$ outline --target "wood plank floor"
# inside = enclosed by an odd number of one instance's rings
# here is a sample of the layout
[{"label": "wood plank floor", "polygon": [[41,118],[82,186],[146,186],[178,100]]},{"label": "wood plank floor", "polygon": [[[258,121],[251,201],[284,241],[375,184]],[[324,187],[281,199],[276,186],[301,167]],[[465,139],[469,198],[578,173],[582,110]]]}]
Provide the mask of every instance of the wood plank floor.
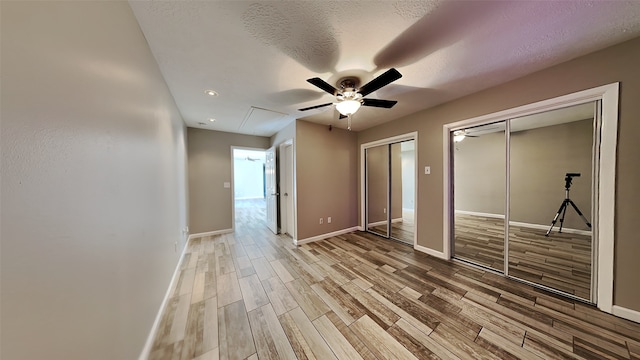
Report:
[{"label": "wood plank floor", "polygon": [[[518,226],[510,226],[509,247],[509,274],[515,277],[537,283],[589,300],[591,287],[591,236],[557,232],[557,227],[551,232],[549,238],[545,236],[546,230],[534,229]],[[465,259],[501,271],[504,267],[504,220],[495,218],[462,214],[456,214],[455,221],[455,257]]]},{"label": "wood plank floor", "polygon": [[452,262],[443,261],[415,251],[409,247],[365,233],[357,232],[295,247],[289,237],[272,235],[249,208],[239,207],[235,233],[194,239],[190,242],[155,340],[150,359],[459,359],[548,359],[552,358],[575,359],[640,359],[640,325],[601,312],[590,306],[563,298],[499,276]]},{"label": "wood plank floor", "polygon": [[[391,231],[391,238],[412,245],[414,244],[414,230],[415,226],[414,223],[399,221],[397,222],[392,222]],[[387,232],[387,225],[381,225],[372,228],[369,230],[384,236]]]}]

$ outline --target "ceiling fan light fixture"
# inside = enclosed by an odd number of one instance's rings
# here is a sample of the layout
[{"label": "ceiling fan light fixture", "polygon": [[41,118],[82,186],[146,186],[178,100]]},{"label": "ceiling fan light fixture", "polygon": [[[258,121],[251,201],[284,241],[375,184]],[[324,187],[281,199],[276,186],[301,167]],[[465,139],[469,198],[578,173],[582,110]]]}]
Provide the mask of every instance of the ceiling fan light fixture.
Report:
[{"label": "ceiling fan light fixture", "polygon": [[464,131],[460,130],[459,131],[455,131],[453,134],[453,140],[455,143],[460,142],[466,137],[466,133]]},{"label": "ceiling fan light fixture", "polygon": [[337,103],[336,105],[336,109],[343,115],[348,116],[353,114],[358,111],[358,110],[362,104],[360,100],[344,100],[342,101]]}]

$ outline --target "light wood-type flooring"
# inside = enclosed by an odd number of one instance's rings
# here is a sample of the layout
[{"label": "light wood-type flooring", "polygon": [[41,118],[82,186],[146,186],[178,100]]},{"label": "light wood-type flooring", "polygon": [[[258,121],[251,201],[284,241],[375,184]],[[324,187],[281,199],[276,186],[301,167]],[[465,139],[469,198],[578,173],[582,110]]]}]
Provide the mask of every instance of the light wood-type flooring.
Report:
[{"label": "light wood-type flooring", "polygon": [[[392,222],[391,231],[391,238],[402,242],[410,245],[414,245],[414,223],[407,222],[401,221]],[[387,228],[386,224],[371,228],[370,231],[381,235],[386,236],[387,232]]]},{"label": "light wood-type flooring", "polygon": [[251,215],[250,208],[239,207],[235,233],[194,239],[189,244],[153,345],[150,359],[375,359],[501,359],[602,358],[623,359],[640,358],[640,325],[601,312],[593,307],[554,295],[502,277],[457,263],[437,259],[416,251],[410,247],[365,233],[357,232],[295,247],[289,237],[272,235],[264,225],[264,221]]},{"label": "light wood-type flooring", "polygon": [[[546,230],[529,228],[518,226],[509,226],[509,275],[543,285],[589,300],[591,285],[591,236],[567,233],[558,233],[555,226],[549,237],[545,236]],[[455,214],[455,256],[501,271],[504,267],[504,219],[499,219],[473,215]]]}]

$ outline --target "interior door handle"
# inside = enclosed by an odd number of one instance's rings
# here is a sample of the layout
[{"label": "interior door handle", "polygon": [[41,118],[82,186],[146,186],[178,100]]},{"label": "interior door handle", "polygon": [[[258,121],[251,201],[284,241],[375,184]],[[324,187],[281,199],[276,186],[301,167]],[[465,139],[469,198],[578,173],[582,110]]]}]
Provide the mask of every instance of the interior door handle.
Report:
[{"label": "interior door handle", "polygon": [[280,195],[278,194],[280,193],[274,193],[270,195],[276,196]]},{"label": "interior door handle", "polygon": [[288,193],[284,193],[284,196],[288,196]]}]

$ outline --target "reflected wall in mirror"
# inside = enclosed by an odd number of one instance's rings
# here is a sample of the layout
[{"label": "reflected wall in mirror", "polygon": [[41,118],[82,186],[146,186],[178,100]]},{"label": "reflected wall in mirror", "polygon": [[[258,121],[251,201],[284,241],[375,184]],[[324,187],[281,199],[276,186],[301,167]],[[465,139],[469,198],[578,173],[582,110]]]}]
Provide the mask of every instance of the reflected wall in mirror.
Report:
[{"label": "reflected wall in mirror", "polygon": [[388,238],[388,201],[389,195],[388,191],[389,183],[389,148],[387,144],[366,149],[366,226],[366,230]]},{"label": "reflected wall in mirror", "polygon": [[454,238],[454,257],[500,271],[504,271],[504,229],[506,185],[505,176],[506,163],[505,122],[499,122],[455,131],[451,134],[453,142],[452,159],[453,164],[454,222],[453,228]]},{"label": "reflected wall in mirror", "polygon": [[392,203],[391,210],[391,238],[413,245],[414,241],[414,210],[415,188],[415,157],[414,140],[398,143],[390,144],[391,154],[391,199]]},{"label": "reflected wall in mirror", "polygon": [[[592,203],[592,188],[595,103],[592,102],[510,120],[510,178],[509,249],[509,275],[562,291],[587,300],[591,299],[592,237],[591,225]],[[555,219],[556,223],[551,230],[551,223]]]}]

